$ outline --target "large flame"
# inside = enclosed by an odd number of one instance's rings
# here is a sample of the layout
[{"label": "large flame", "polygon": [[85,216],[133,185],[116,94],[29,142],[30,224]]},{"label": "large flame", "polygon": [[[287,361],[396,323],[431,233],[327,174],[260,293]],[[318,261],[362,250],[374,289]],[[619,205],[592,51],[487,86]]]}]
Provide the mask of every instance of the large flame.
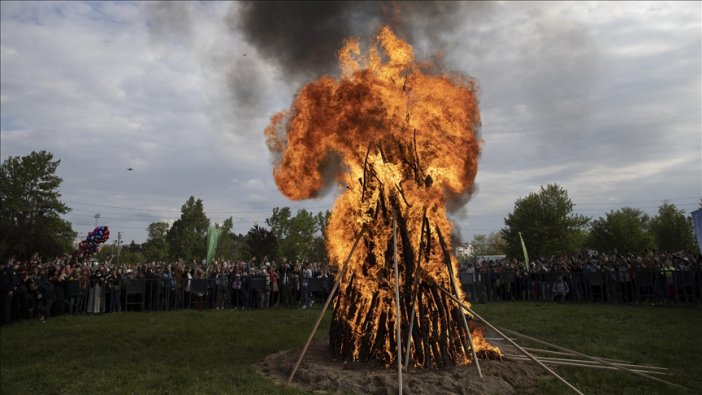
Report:
[{"label": "large flame", "polygon": [[[352,257],[347,274],[340,285],[335,311],[336,330],[342,332],[336,352],[352,360],[380,359],[390,364],[395,361],[395,336],[392,328],[398,318],[393,308],[394,282],[392,263],[392,217],[398,220],[398,249],[400,257],[400,288],[404,294],[401,322],[406,323],[410,311],[417,315],[418,334],[413,332],[412,356],[415,366],[442,366],[440,354],[451,354],[455,363],[468,363],[465,341],[455,340],[456,350],[420,349],[421,339],[464,336],[457,313],[465,313],[425,288],[437,285],[457,293],[462,300],[456,260],[451,254],[451,225],[446,216],[446,200],[470,191],[477,171],[480,143],[477,133],[480,122],[475,81],[460,74],[431,75],[428,66],[415,63],[412,47],[386,27],[380,31],[363,57],[358,40],[348,40],[339,54],[342,71],[341,78],[323,77],[303,87],[288,112],[281,112],[273,116],[265,132],[269,148],[278,158],[274,171],[275,182],[285,195],[296,200],[314,197],[334,178],[343,188],[334,206],[326,234],[330,262],[339,266],[345,259],[363,225],[368,231]],[[476,352],[500,352],[482,339],[475,342]],[[342,163],[330,177],[328,163],[335,159]],[[377,342],[386,343],[379,348],[371,347]]]}]

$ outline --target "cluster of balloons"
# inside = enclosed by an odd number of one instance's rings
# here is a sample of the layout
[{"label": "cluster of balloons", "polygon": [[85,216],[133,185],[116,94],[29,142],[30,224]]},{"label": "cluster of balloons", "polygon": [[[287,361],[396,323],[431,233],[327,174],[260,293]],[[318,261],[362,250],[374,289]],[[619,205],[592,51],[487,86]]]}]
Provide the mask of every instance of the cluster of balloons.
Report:
[{"label": "cluster of balloons", "polygon": [[79,250],[85,255],[91,255],[95,253],[99,250],[99,245],[106,242],[109,238],[110,232],[108,226],[97,226],[93,231],[89,232],[87,238],[79,243]]}]

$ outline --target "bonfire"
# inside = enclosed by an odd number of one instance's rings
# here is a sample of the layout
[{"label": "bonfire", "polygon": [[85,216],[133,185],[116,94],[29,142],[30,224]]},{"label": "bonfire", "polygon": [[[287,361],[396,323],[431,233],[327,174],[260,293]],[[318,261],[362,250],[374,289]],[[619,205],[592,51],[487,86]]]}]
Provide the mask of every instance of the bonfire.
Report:
[{"label": "bonfire", "polygon": [[342,190],[334,206],[325,236],[330,260],[339,267],[360,238],[339,286],[329,336],[331,353],[348,361],[380,361],[388,366],[397,364],[405,353],[414,367],[434,369],[469,363],[477,357],[495,358],[500,356],[499,350],[486,342],[478,330],[473,335],[465,317],[471,314],[439,290],[449,290],[460,300],[469,305],[461,290],[456,259],[451,253],[451,226],[446,213],[447,203],[465,198],[472,191],[480,149],[478,134],[480,120],[475,80],[460,74],[439,74],[433,65],[415,63],[412,47],[384,27],[363,55],[359,41],[348,40],[339,53],[342,72],[339,78],[323,77],[306,85],[300,90],[289,111],[274,115],[266,131],[268,148],[277,155],[274,176],[279,189],[288,197],[295,200],[314,198],[332,182],[342,186]]},{"label": "bonfire", "polygon": [[[429,383],[431,392],[451,391],[503,393],[515,391],[507,382],[538,378],[538,373],[516,363],[530,361],[577,393],[581,392],[545,364],[616,369],[675,386],[680,386],[653,376],[665,368],[635,365],[590,356],[509,330],[497,328],[473,311],[460,286],[456,259],[451,253],[451,224],[447,217],[447,206],[464,203],[472,191],[480,149],[478,131],[480,124],[476,81],[462,74],[442,72],[436,65],[415,62],[412,47],[383,27],[362,55],[360,42],[349,39],[339,52],[342,74],[337,78],[325,76],[302,87],[289,110],[275,114],[265,131],[268,147],[276,158],[274,176],[280,191],[293,200],[315,198],[332,184],[341,186],[325,235],[330,262],[339,268],[333,288],[286,383],[290,384],[328,306],[333,305],[332,323],[329,332],[329,347],[333,357],[347,364],[375,362],[398,369],[397,392],[403,393],[402,371],[414,367],[413,386]],[[337,372],[326,378],[314,368],[305,373],[312,382],[329,382],[333,389],[344,383],[358,387],[356,392],[366,392],[370,383],[352,375],[343,379]],[[479,359],[498,359],[487,362],[492,373],[484,380],[461,383],[464,373],[446,379],[447,367],[475,364],[478,376],[483,379]],[[481,328],[470,321],[479,321],[521,354],[506,354],[486,341]],[[552,358],[553,350],[530,349],[543,355],[535,356],[504,333],[560,350],[556,353],[586,360]],[[511,368],[499,369],[506,361],[511,361]],[[278,354],[269,357],[271,361],[279,359]]]}]

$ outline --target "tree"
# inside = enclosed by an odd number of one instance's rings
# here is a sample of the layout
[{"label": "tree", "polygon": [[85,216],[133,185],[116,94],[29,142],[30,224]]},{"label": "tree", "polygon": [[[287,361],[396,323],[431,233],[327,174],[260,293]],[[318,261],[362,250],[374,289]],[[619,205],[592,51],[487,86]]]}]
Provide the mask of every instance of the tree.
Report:
[{"label": "tree", "polygon": [[473,249],[473,254],[477,256],[487,255],[487,235],[478,233],[473,235],[473,238],[470,244],[472,245]]},{"label": "tree", "polygon": [[256,256],[260,258],[267,256],[271,259],[276,259],[276,256],[278,248],[278,242],[274,232],[258,225],[254,225],[249,231],[246,236],[246,249],[249,258]]},{"label": "tree", "polygon": [[639,209],[625,207],[621,209],[607,213],[605,218],[599,218],[592,223],[589,235],[589,242],[590,246],[600,252],[609,253],[617,252],[621,253],[628,252],[634,254],[640,254],[648,250],[654,249],[655,243],[654,239],[649,232],[649,224],[650,220],[649,216]]},{"label": "tree", "polygon": [[329,220],[331,216],[331,212],[327,210],[323,213],[319,212],[314,216],[320,233],[314,238],[312,245],[312,250],[310,253],[309,258],[314,261],[323,262],[327,260],[328,255],[326,247],[326,231]]},{"label": "tree", "polygon": [[205,258],[206,254],[206,236],[209,225],[209,221],[204,212],[203,203],[201,199],[195,199],[192,195],[181,208],[181,215],[180,219],[176,220],[169,231],[167,237],[169,248],[169,255],[174,260],[181,258],[185,260],[189,260],[193,259],[200,260]]},{"label": "tree", "polygon": [[[115,243],[110,245],[102,245],[97,253],[92,257],[99,262],[105,262],[111,259],[111,263],[116,264],[118,263],[117,256],[117,249],[118,247]],[[143,255],[140,251],[133,251],[128,247],[122,246],[119,258],[119,265],[140,263],[144,262],[145,259]]]},{"label": "tree", "polygon": [[292,260],[298,258],[309,259],[314,255],[318,254],[314,252],[319,249],[319,242],[315,240],[323,226],[326,227],[327,215],[314,215],[310,212],[304,209],[299,209],[295,216],[291,217],[291,212],[288,207],[280,208],[273,208],[272,216],[266,220],[266,224],[270,227],[271,232],[275,235],[278,242],[279,249],[277,255],[285,257]]},{"label": "tree", "polygon": [[142,244],[137,244],[133,239],[130,244],[126,247],[131,253],[143,253],[144,247],[144,245]]},{"label": "tree", "polygon": [[147,229],[148,233],[147,240],[144,247],[144,256],[147,261],[166,261],[169,256],[169,244],[167,239],[169,230],[169,224],[166,222],[154,222],[149,225]]},{"label": "tree", "polygon": [[273,208],[271,217],[267,218],[265,221],[268,226],[277,239],[280,240],[284,239],[287,235],[290,225],[291,211],[289,207],[285,207],[281,208],[277,207]]},{"label": "tree", "polygon": [[507,247],[506,241],[502,236],[500,232],[491,232],[487,237],[487,255],[501,255],[505,254]]},{"label": "tree", "polygon": [[45,151],[33,152],[26,156],[10,157],[0,165],[0,258],[4,261],[13,256],[19,259],[25,259],[36,253],[45,257],[50,257],[71,251],[76,234],[68,221],[63,220],[59,215],[68,213],[70,209],[60,200],[61,196],[58,189],[63,180],[55,174],[61,160],[53,160],[53,154]]},{"label": "tree", "polygon": [[492,232],[488,235],[482,234],[474,234],[471,244],[473,247],[473,255],[477,256],[484,255],[501,255],[505,254],[506,248],[506,243],[500,232]]},{"label": "tree", "polygon": [[582,246],[585,236],[584,229],[590,218],[572,213],[574,205],[568,196],[567,191],[556,184],[541,187],[540,193],[531,193],[527,197],[518,199],[515,203],[514,209],[505,219],[506,227],[499,231],[506,243],[506,254],[511,258],[517,258],[522,256],[521,244],[519,236],[520,231],[528,250],[529,256],[533,258],[572,253]]},{"label": "tree", "polygon": [[667,251],[672,252],[683,251],[696,251],[696,243],[694,233],[694,228],[690,218],[686,218],[684,209],[678,210],[675,205],[665,201],[658,209],[658,215],[651,220],[650,226],[651,232],[656,242],[659,251]]}]

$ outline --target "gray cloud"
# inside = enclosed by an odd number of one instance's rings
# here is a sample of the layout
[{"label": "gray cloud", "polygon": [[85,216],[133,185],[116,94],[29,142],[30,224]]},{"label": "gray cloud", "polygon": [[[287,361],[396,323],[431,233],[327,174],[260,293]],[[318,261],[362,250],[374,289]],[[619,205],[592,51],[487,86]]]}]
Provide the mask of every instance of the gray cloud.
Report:
[{"label": "gray cloud", "polygon": [[147,17],[146,22],[151,39],[157,44],[187,41],[191,39],[192,31],[193,17],[191,16],[193,3],[187,2],[155,1],[153,2],[148,2],[144,5]]}]

